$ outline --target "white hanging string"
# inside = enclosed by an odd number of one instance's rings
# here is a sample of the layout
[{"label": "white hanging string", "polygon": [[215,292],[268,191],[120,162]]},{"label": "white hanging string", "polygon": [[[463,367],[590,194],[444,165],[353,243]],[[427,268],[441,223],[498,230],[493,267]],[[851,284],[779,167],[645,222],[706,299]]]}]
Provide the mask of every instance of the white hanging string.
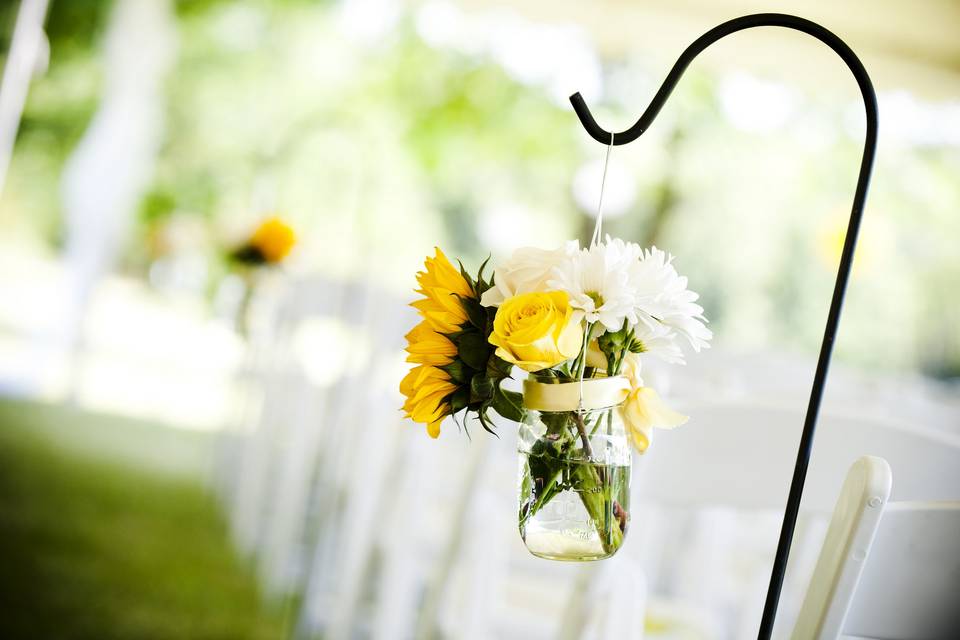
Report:
[{"label": "white hanging string", "polygon": [[587,353],[590,336],[591,325],[586,323],[580,357],[581,357],[580,365],[578,374],[579,382],[578,394],[579,393],[577,412],[579,413],[583,413],[583,389],[586,360]]},{"label": "white hanging string", "polygon": [[600,192],[595,225],[590,244],[591,248],[601,242],[602,238],[603,209],[602,209],[605,186],[611,153],[614,143],[614,133],[611,133],[611,139],[606,151],[603,169]]},{"label": "white hanging string", "polygon": [[[610,159],[612,149],[614,145],[614,133],[611,133],[610,142],[606,149],[595,225],[590,243],[590,247],[594,247],[602,241],[603,203],[603,198]],[[583,413],[583,389],[587,351],[590,338],[591,326],[588,322],[585,330],[583,339],[582,350],[580,355],[581,359],[578,375],[579,381],[579,395],[578,412]]]}]

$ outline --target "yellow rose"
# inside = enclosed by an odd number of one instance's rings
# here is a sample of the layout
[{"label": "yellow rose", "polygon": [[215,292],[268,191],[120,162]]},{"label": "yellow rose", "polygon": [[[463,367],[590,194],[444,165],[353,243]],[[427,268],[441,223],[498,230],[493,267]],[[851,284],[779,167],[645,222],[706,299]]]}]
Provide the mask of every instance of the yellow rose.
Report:
[{"label": "yellow rose", "polygon": [[529,372],[539,371],[554,366],[579,354],[583,339],[581,322],[584,313],[570,307],[568,294],[562,291],[521,293],[505,300],[498,309],[489,342],[496,347],[497,356]]}]

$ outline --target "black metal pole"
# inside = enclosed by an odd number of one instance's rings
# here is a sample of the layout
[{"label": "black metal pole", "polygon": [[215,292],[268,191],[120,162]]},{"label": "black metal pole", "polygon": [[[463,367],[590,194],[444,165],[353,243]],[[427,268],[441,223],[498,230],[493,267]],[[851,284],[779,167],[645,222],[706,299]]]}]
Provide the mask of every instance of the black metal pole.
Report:
[{"label": "black metal pole", "polygon": [[[878,129],[878,111],[876,97],[870,78],[857,56],[840,38],[825,28],[808,20],[787,14],[765,13],[744,16],[721,24],[707,32],[691,44],[680,56],[651,102],[637,122],[628,129],[613,135],[612,144],[621,145],[634,141],[649,128],[691,61],[709,45],[730,34],[753,27],[774,26],[792,29],[811,35],[826,44],[842,58],[853,74],[861,91],[866,113],[866,132],[864,149],[853,204],[810,396],[766,599],[757,638],[767,639],[771,636],[810,459],[816,423],[852,262],[875,155]],[[576,93],[569,98],[585,130],[595,139],[605,145],[611,144],[611,134],[598,125],[580,94]]]}]

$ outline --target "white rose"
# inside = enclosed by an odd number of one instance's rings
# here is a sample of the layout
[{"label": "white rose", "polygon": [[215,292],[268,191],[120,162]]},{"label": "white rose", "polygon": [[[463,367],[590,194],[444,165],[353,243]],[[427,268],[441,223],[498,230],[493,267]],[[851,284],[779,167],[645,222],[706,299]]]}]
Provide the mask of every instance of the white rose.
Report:
[{"label": "white rose", "polygon": [[498,306],[505,300],[519,294],[535,292],[544,292],[552,289],[545,284],[551,279],[554,267],[579,250],[577,241],[571,241],[554,250],[547,250],[531,247],[518,248],[506,263],[495,270],[494,285],[481,296],[481,304],[485,306]]}]

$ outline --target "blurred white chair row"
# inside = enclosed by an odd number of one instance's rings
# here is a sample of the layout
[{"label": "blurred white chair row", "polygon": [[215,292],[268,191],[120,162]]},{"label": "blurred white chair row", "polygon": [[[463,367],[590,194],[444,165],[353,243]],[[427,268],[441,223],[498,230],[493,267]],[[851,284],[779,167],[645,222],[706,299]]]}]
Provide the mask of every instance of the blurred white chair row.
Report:
[{"label": "blurred white chair row", "polygon": [[[260,321],[251,324],[251,356],[241,378],[247,410],[240,426],[225,441],[221,485],[239,547],[255,560],[269,595],[298,603],[295,635],[302,638],[533,638],[748,637],[756,633],[803,418],[801,407],[782,406],[795,387],[808,385],[812,371],[781,374],[782,394],[769,370],[762,375],[763,397],[749,401],[722,384],[710,385],[710,367],[698,386],[683,381],[684,391],[695,390],[698,401],[677,402],[694,419],[682,429],[657,434],[652,449],[635,465],[632,529],[623,550],[611,561],[581,566],[535,560],[522,546],[515,525],[516,429],[503,421],[496,440],[475,426],[469,440],[448,422],[439,441],[430,440],[421,428],[401,419],[396,385],[402,373],[402,336],[417,321],[411,309],[365,282],[289,281],[254,310]],[[799,526],[778,618],[777,636],[784,637],[792,630],[827,527],[827,517],[849,464],[864,454],[882,456],[894,467],[894,500],[960,499],[960,434],[948,428],[926,428],[858,411],[862,393],[835,388],[833,410],[822,416],[804,498],[805,515]],[[305,357],[350,364],[319,382],[304,366],[300,328],[318,317],[341,323],[347,329],[336,348],[349,354],[346,360],[311,352]]]}]

